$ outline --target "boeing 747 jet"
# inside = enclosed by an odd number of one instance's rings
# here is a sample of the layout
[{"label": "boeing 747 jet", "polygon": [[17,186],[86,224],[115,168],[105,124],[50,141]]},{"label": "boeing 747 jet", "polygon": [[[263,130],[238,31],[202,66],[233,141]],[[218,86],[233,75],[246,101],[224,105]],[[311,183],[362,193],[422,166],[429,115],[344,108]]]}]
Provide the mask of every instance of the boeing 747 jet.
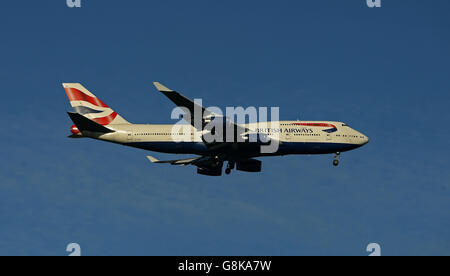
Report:
[{"label": "boeing 747 jet", "polygon": [[[166,161],[161,161],[151,156],[146,157],[153,163],[164,163],[181,166],[192,165],[197,167],[197,173],[212,176],[221,176],[225,162],[227,175],[234,169],[247,172],[260,172],[262,168],[262,162],[254,158],[266,156],[279,156],[297,154],[334,154],[333,166],[338,166],[340,153],[356,149],[368,143],[370,139],[365,135],[353,129],[344,123],[332,121],[272,121],[264,122],[262,128],[260,123],[252,123],[238,124],[229,118],[213,112],[206,108],[157,82],[154,87],[186,113],[182,117],[186,122],[185,126],[175,125],[149,124],[132,124],[126,120],[79,83],[62,83],[74,112],[67,112],[74,124],[71,129],[70,138],[89,138],[156,152],[172,154],[184,154],[195,155],[191,158]],[[211,122],[222,120],[223,130],[216,130],[217,126],[211,127]],[[275,145],[274,151],[260,149]],[[208,136],[219,136],[224,139],[208,139]],[[200,118],[196,118],[196,114],[200,114]]]}]

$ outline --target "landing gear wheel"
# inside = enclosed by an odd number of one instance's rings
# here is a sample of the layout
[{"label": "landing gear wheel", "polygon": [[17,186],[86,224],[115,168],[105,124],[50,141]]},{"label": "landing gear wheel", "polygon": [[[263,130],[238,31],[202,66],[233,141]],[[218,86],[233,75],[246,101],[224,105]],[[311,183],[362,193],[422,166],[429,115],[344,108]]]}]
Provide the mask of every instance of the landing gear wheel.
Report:
[{"label": "landing gear wheel", "polygon": [[340,152],[337,152],[334,157],[333,165],[336,166],[340,165],[339,164],[339,160],[338,159],[340,155]]},{"label": "landing gear wheel", "polygon": [[235,166],[235,162],[233,161],[229,161],[226,169],[225,172],[227,175],[231,173],[231,172],[234,168]]}]

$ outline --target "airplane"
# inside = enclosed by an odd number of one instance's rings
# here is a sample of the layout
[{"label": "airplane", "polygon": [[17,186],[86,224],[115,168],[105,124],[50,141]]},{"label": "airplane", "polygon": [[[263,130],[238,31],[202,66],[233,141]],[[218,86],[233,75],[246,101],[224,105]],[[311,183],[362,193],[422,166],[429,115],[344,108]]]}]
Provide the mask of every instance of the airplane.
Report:
[{"label": "airplane", "polygon": [[[246,172],[262,172],[262,161],[254,158],[269,156],[276,156],[308,154],[334,154],[333,165],[338,167],[340,154],[366,145],[370,141],[367,136],[353,129],[343,122],[329,121],[268,121],[266,130],[255,130],[259,123],[238,124],[226,119],[227,125],[235,131],[234,135],[242,138],[238,140],[228,140],[208,142],[203,138],[207,131],[205,125],[218,115],[177,92],[170,89],[158,82],[154,82],[156,89],[164,95],[176,105],[186,111],[194,114],[196,108],[200,108],[203,117],[201,125],[195,124],[194,119],[187,119],[186,130],[174,133],[174,125],[164,124],[132,124],[126,120],[79,83],[62,83],[74,112],[67,112],[74,124],[71,128],[70,138],[89,138],[160,153],[196,155],[192,158],[161,161],[151,156],[147,156],[149,161],[156,164],[167,164],[183,166],[191,165],[196,166],[198,174],[210,176],[222,176],[224,162],[228,163],[224,173],[230,174],[233,169]],[[262,153],[260,147],[270,142],[276,142],[278,146],[276,151],[269,153]],[[266,135],[265,140],[261,138],[249,139],[253,135]],[[269,132],[275,128],[278,136],[274,137]],[[215,130],[209,129],[210,134]]]}]

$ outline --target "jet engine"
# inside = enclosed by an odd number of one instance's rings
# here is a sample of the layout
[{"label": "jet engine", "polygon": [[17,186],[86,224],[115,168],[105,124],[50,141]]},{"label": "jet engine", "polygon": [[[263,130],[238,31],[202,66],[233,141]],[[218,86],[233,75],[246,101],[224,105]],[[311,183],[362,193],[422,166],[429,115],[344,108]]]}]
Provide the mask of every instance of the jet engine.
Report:
[{"label": "jet engine", "polygon": [[220,166],[216,167],[198,167],[197,169],[197,173],[202,175],[213,176],[221,176],[222,174],[222,167]]},{"label": "jet engine", "polygon": [[223,162],[216,157],[204,157],[194,162],[196,163],[192,163],[197,166],[197,173],[199,174],[211,176],[221,176],[222,174]]},{"label": "jet engine", "polygon": [[261,172],[262,168],[262,162],[258,160],[254,159],[248,159],[250,160],[241,161],[237,161],[236,164],[236,169],[241,171],[250,172]]}]

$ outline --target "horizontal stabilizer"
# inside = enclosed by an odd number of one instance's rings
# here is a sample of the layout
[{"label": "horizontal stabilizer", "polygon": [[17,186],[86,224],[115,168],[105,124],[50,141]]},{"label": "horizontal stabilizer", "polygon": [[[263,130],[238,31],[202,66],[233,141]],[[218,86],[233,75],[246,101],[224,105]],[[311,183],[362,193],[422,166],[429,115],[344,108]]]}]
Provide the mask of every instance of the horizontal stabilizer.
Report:
[{"label": "horizontal stabilizer", "polygon": [[69,136],[66,137],[74,139],[85,138],[84,136],[76,135],[77,134],[73,134]]},{"label": "horizontal stabilizer", "polygon": [[68,112],[68,114],[78,129],[82,132],[86,131],[93,132],[104,133],[108,133],[115,132],[93,121],[78,113]]}]

